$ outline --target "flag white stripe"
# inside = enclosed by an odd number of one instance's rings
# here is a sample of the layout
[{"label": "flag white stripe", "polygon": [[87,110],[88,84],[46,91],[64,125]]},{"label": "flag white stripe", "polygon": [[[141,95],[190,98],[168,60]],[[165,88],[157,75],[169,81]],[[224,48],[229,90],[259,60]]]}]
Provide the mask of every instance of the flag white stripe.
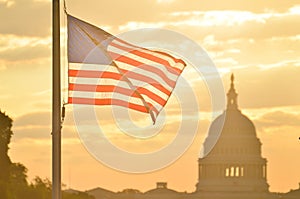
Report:
[{"label": "flag white stripe", "polygon": [[[136,104],[141,106],[145,106],[144,105],[141,99],[136,97],[132,97],[127,95],[124,95],[120,93],[112,92],[91,92],[73,91],[69,91],[70,96],[74,97],[75,98],[97,99],[116,99],[126,101],[130,103]],[[149,104],[150,103],[159,110],[163,107],[155,101],[148,97],[149,96],[144,96],[145,102],[146,100]]]},{"label": "flag white stripe", "polygon": [[[116,80],[112,79],[100,78],[91,78],[73,77],[69,77],[69,83],[75,84],[75,88],[76,90],[76,85],[84,85],[99,86],[112,85],[117,86],[122,88],[131,89],[127,82],[123,81]],[[141,87],[145,88],[151,92],[159,96],[163,99],[167,99],[168,97],[169,96],[162,92],[158,89],[144,82],[136,81],[137,80],[132,80],[131,83],[137,87]]]},{"label": "flag white stripe", "polygon": [[81,98],[98,99],[117,99],[130,102],[131,103],[137,104],[143,106],[145,106],[144,105],[140,98],[132,97],[118,93],[114,92],[88,92],[74,91],[70,91],[70,95],[73,97],[77,98]]},{"label": "flag white stripe", "polygon": [[76,84],[94,85],[113,85],[126,88],[130,88],[127,82],[123,81],[121,81],[109,78],[93,78],[75,77],[70,77],[69,79],[69,83]]},{"label": "flag white stripe", "polygon": [[[179,76],[174,74],[170,72],[169,72],[165,66],[159,63],[153,61],[149,59],[144,58],[126,51],[124,51],[115,47],[111,46],[112,49],[109,49],[111,52],[116,53],[122,56],[125,56],[131,59],[138,61],[142,63],[141,67],[140,65],[139,67],[143,68],[143,63],[144,63],[150,66],[159,70],[167,77],[172,80],[177,80],[175,79]],[[128,67],[129,70],[133,70],[138,67],[129,65],[132,67]],[[170,68],[169,66],[168,68]],[[171,68],[170,70],[172,70]]]},{"label": "flag white stripe", "polygon": [[96,71],[102,71],[117,72],[117,68],[113,66],[109,65],[102,65],[88,64],[74,63],[70,63],[69,65],[69,69],[74,70],[79,70]]},{"label": "flag white stripe", "polygon": [[[141,76],[145,76],[154,80],[153,82],[138,80],[137,79],[136,80],[141,82],[141,84],[145,82],[150,83],[155,83],[155,81],[157,82],[168,90],[170,91],[174,88],[170,86],[170,85],[166,83],[164,79],[162,79],[162,77],[154,73],[144,70],[140,68],[135,68],[135,70],[130,70],[129,73],[132,72],[133,72]],[[125,68],[129,65],[125,63],[115,62],[122,67],[119,67],[123,69],[123,67]],[[124,76],[125,74],[130,80],[132,79],[136,79],[134,78],[127,76],[128,74],[125,73]],[[121,66],[122,65],[124,66]],[[130,68],[130,65],[129,66]]]},{"label": "flag white stripe", "polygon": [[[176,62],[170,57],[166,55],[164,55],[160,53],[155,52],[151,50],[148,50],[144,48],[139,48],[128,45],[115,39],[111,42],[114,43],[118,45],[123,46],[132,50],[136,50],[140,51],[144,53],[150,54],[156,57],[158,57],[167,61],[173,67],[177,68],[181,70],[184,68],[184,65],[181,63]],[[109,46],[108,50],[111,50],[109,49],[113,46]]]}]

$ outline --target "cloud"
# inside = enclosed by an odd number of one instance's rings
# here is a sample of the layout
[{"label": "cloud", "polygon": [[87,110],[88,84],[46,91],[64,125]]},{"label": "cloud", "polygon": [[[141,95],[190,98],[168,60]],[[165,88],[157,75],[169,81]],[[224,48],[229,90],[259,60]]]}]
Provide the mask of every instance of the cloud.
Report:
[{"label": "cloud", "polygon": [[10,62],[15,61],[26,61],[50,57],[51,54],[50,49],[48,46],[44,45],[37,45],[35,46],[26,46],[14,49],[7,50],[3,52],[1,52],[0,57],[0,59],[6,61]]},{"label": "cloud", "polygon": [[14,122],[14,126],[16,127],[20,127],[37,126],[50,126],[51,122],[51,113],[49,112],[32,112],[34,113],[29,113],[16,118]]},{"label": "cloud", "polygon": [[41,58],[50,57],[51,53],[51,49],[50,47],[52,42],[50,37],[41,38],[39,37],[34,37],[18,36],[10,34],[0,34],[0,60],[7,61],[14,61],[27,60]]},{"label": "cloud", "polygon": [[13,141],[16,142],[24,139],[31,140],[35,140],[37,141],[43,139],[51,139],[51,129],[48,127],[34,127],[26,128],[22,127],[24,128],[14,128],[13,130],[14,134],[13,137]]},{"label": "cloud", "polygon": [[269,128],[278,128],[284,126],[296,127],[300,127],[300,116],[299,112],[298,114],[281,111],[271,111],[267,113],[266,113],[260,117],[255,120],[255,122],[256,126],[260,129]]},{"label": "cloud", "polygon": [[191,0],[187,4],[185,0],[176,0],[170,7],[169,9],[172,10],[176,9],[185,10],[191,10],[197,8],[197,9],[202,11],[215,10],[248,10],[254,12],[261,12],[266,10],[279,11],[285,11],[295,4],[295,0],[288,0],[284,1],[278,0],[267,0],[263,1],[255,0],[250,1],[236,0],[228,0],[224,1],[214,0],[207,1]]},{"label": "cloud", "polygon": [[294,59],[297,54],[300,43],[299,34],[299,30],[295,28],[298,24],[300,18],[296,7],[291,7],[295,9],[289,9],[281,13],[266,12],[256,13],[248,11],[238,11],[234,10],[224,11],[208,11],[206,12],[194,10],[190,11],[169,13],[164,17],[158,21],[149,22],[143,21],[130,21],[118,27],[124,31],[138,28],[147,27],[165,28],[179,32],[191,38],[198,43],[203,46],[208,50],[209,54],[213,56],[218,64],[218,67],[237,67],[246,64],[270,64],[270,62],[280,62],[284,60]]},{"label": "cloud", "polygon": [[[157,1],[147,0],[141,1],[137,0],[121,1],[116,0],[100,2],[99,1],[91,0],[85,1],[84,4],[78,0],[67,2],[68,10],[70,13],[93,23],[103,26],[117,26],[124,25],[128,22],[145,22],[156,23],[163,20],[161,19],[169,19],[168,15],[173,12],[180,12],[193,10],[200,11],[222,11],[227,10],[236,11],[247,10],[254,13],[261,13],[267,10],[281,12],[294,11],[289,9],[293,7],[295,2],[291,0],[282,1],[278,0],[273,1],[269,0],[262,2],[257,0],[249,2],[241,2],[241,0],[229,0],[222,2],[216,0],[203,2],[199,2],[198,0],[192,0],[187,3],[183,0],[177,0]],[[15,0],[11,6],[7,6],[9,1],[3,1],[0,4],[0,24],[1,22],[0,32],[4,34],[9,34],[33,36],[45,36],[50,34],[51,28],[51,1],[41,0]],[[65,25],[65,20],[62,20],[62,25]],[[113,14],[110,10],[114,10]],[[61,17],[65,17],[63,13]],[[281,31],[285,29],[277,29]],[[185,21],[181,19],[180,21]]]},{"label": "cloud", "polygon": [[[128,21],[146,21],[144,22],[158,21],[161,16],[161,9],[158,3],[151,0],[146,0],[142,1],[138,0],[120,1],[119,0],[105,1],[100,2],[95,0],[88,0],[83,3],[79,0],[73,0],[68,3],[68,11],[73,15],[91,22],[97,25],[105,26],[109,25],[111,26],[115,26],[126,23]],[[100,13],[102,14],[95,14]]]},{"label": "cloud", "polygon": [[[178,22],[182,21],[181,26],[184,28],[188,21],[184,21],[182,17],[170,19],[169,14],[175,12],[196,11],[200,12],[213,11],[222,11],[226,10],[233,11],[242,11],[247,10],[254,13],[261,13],[267,10],[275,12],[286,12],[296,3],[291,0],[283,1],[277,0],[273,1],[269,0],[262,2],[257,0],[248,2],[241,2],[241,0],[229,0],[220,2],[216,0],[203,2],[196,0],[191,0],[187,3],[183,0],[172,0],[161,1],[145,0],[141,1],[137,0],[121,1],[116,0],[100,2],[99,1],[91,0],[85,1],[84,6],[79,0],[73,0],[72,2],[68,2],[68,9],[70,13],[98,25],[105,26],[123,26],[127,24],[139,23],[144,25],[149,23],[154,25],[159,22],[169,21]],[[236,17],[231,19],[231,21],[240,18]],[[90,13],[102,13],[100,15]],[[113,14],[110,10],[114,10]]]},{"label": "cloud", "polygon": [[9,8],[10,7],[14,5],[15,3],[15,1],[11,0],[0,0],[0,5],[3,5]]},{"label": "cloud", "polygon": [[[13,124],[13,130],[14,134],[13,138],[14,142],[25,139],[34,140],[38,141],[39,140],[47,139],[51,139],[51,112],[33,112],[22,115],[16,118]],[[62,137],[65,139],[71,139],[76,138],[77,140],[77,132],[76,127],[72,122],[72,114],[68,111],[66,119],[66,123],[63,124],[62,133]]]},{"label": "cloud", "polygon": [[[52,139],[51,128],[50,126],[31,126],[29,127],[14,127],[13,130],[13,142],[19,142],[22,140],[33,141],[37,142],[39,141],[50,140]],[[72,127],[64,126],[62,130],[62,138],[64,141],[64,143],[72,143],[74,139],[78,139],[78,143],[79,142],[79,138],[78,138],[77,134],[76,129]]]},{"label": "cloud", "polygon": [[254,39],[258,40],[275,37],[282,37],[298,35],[299,31],[295,28],[299,20],[299,14],[290,12],[278,13],[255,13],[247,11],[238,11],[234,10],[226,11],[211,11],[203,12],[195,10],[194,11],[184,12],[178,12],[170,13],[166,21],[161,21],[159,22],[165,26],[184,33],[188,35],[192,34],[193,39],[202,39],[206,36],[212,34],[218,41],[224,41],[232,39]]},{"label": "cloud", "polygon": [[177,0],[156,0],[158,4],[159,3],[171,3]]},{"label": "cloud", "polygon": [[239,39],[234,41],[219,41],[214,38],[212,43],[204,42],[203,45],[207,50],[209,55],[213,58],[219,69],[227,68],[233,70],[237,68],[254,67],[264,68],[290,66],[297,66],[299,62],[297,53],[298,53],[297,49],[300,44],[300,40],[297,36],[295,37],[284,37],[261,40],[257,41],[255,40]]},{"label": "cloud", "polygon": [[[188,6],[190,10],[186,11],[182,9],[188,5],[181,5],[184,1],[175,1],[169,4],[166,8],[163,3],[160,6],[152,1],[142,1],[132,0],[132,5],[136,8],[135,12],[127,12],[133,8],[127,6],[130,4],[122,1],[118,3],[119,7],[114,7],[116,15],[111,16],[109,9],[103,10],[101,17],[95,14],[90,18],[88,14],[80,15],[85,20],[97,24],[102,27],[108,25],[112,27],[116,32],[143,27],[159,27],[171,29],[185,34],[206,47],[210,52],[215,53],[219,56],[224,55],[218,62],[218,66],[237,66],[251,60],[257,63],[263,63],[266,58],[271,58],[280,59],[293,56],[297,51],[297,46],[295,42],[299,43],[300,41],[291,41],[292,37],[296,37],[299,33],[298,29],[294,28],[298,25],[299,18],[298,7],[293,5],[291,1],[276,4],[270,1],[258,4],[248,3],[256,7],[275,6],[276,10],[270,7],[269,10],[263,9],[259,11],[255,10],[251,10],[252,6],[248,7],[247,11],[238,9],[240,7],[244,8],[245,5],[233,0],[231,4],[220,3],[215,5],[210,2],[200,3],[192,0],[191,4],[195,3],[202,6]],[[0,40],[0,42],[4,48],[0,55],[0,59],[2,59],[2,69],[9,68],[11,61],[36,59],[50,57],[50,39],[46,36],[51,32],[41,34],[37,28],[41,27],[45,30],[50,29],[50,24],[45,23],[37,24],[38,20],[32,20],[32,24],[36,24],[36,28],[29,27],[22,27],[22,32],[14,31],[7,27],[2,31],[0,26],[1,38],[6,38],[6,34],[13,34],[5,39]],[[37,7],[42,6],[41,10],[45,10],[50,2],[44,1],[40,1],[33,3],[29,0],[18,0],[15,5],[10,8],[4,7],[0,8],[6,10],[6,16],[9,16],[8,11],[12,13],[22,5],[26,4],[25,8],[37,9]],[[94,1],[90,1],[90,4],[84,4],[91,13],[96,13],[105,8],[113,7],[112,2],[101,2],[101,7],[97,6],[90,8],[89,5],[99,5]],[[70,12],[83,13],[82,4],[78,1],[74,0],[68,5]],[[266,41],[274,38],[291,38],[284,41]],[[217,9],[219,6],[227,6],[228,5],[232,6],[231,10]],[[285,53],[279,53],[274,57],[275,52],[274,49],[286,50]],[[232,48],[241,52],[233,55],[230,52]],[[213,5],[216,9],[211,10],[202,9]],[[30,34],[26,31],[35,29],[34,34]],[[3,21],[4,26],[11,23]],[[44,42],[37,43],[38,40],[44,40]],[[257,55],[257,47],[261,53]],[[17,21],[23,26],[22,20]],[[20,35],[28,35],[24,38]],[[42,14],[38,19],[43,18]],[[13,35],[19,35],[17,38]],[[17,17],[21,14],[16,14]]]},{"label": "cloud", "polygon": [[[299,34],[299,31],[294,28],[299,20],[299,16],[295,15],[289,16],[277,16],[271,17],[262,22],[263,21],[257,21],[255,20],[249,21],[239,24],[233,26],[223,25],[216,26],[212,28],[208,28],[214,33],[216,39],[219,40],[242,39],[256,39],[254,40],[264,39],[268,38],[275,37],[293,36]],[[239,15],[236,16],[239,17]]]},{"label": "cloud", "polygon": [[[235,86],[239,95],[238,100],[241,108],[266,108],[286,106],[291,106],[300,105],[300,93],[296,91],[299,91],[298,86],[296,82],[299,82],[300,67],[298,66],[299,62],[286,62],[276,63],[281,66],[267,69],[262,69],[258,67],[253,66],[249,66],[245,68],[240,69],[236,69],[233,71],[231,71],[235,73]],[[228,83],[225,82],[225,85],[229,85],[229,76],[226,77]]]},{"label": "cloud", "polygon": [[51,6],[50,2],[39,1],[27,0],[15,0],[13,6],[5,6],[8,4],[4,3],[0,4],[0,33],[5,34],[23,35],[30,36],[45,36],[50,34],[51,28],[50,30],[51,18]]}]

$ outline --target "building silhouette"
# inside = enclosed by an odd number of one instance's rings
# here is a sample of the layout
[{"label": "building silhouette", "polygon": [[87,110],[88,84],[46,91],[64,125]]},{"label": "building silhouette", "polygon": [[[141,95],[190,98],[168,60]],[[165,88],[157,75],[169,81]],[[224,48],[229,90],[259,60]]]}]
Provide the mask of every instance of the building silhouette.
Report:
[{"label": "building silhouette", "polygon": [[203,145],[203,156],[198,159],[198,181],[195,192],[189,193],[176,191],[168,188],[166,182],[158,182],[156,188],[143,193],[134,189],[126,189],[120,192],[113,192],[100,188],[93,189],[87,192],[92,195],[97,199],[190,199],[280,199],[300,199],[300,188],[285,194],[271,193],[268,191],[269,186],[267,182],[267,160],[261,156],[261,150],[262,144],[257,136],[255,127],[252,121],[242,113],[238,106],[237,93],[234,86],[234,77],[232,74],[230,88],[227,94],[227,105],[226,110],[212,122],[207,136]]},{"label": "building silhouette", "polygon": [[268,196],[268,185],[266,177],[267,171],[267,160],[261,156],[261,148],[262,144],[257,137],[255,127],[252,121],[242,113],[238,106],[237,94],[234,85],[234,76],[231,74],[231,83],[230,88],[227,94],[227,107],[225,111],[213,121],[209,129],[209,133],[203,145],[204,152],[204,157],[199,158],[199,179],[196,189],[198,193],[200,193],[205,198],[231,198],[235,196],[237,197],[250,198],[260,198]]}]

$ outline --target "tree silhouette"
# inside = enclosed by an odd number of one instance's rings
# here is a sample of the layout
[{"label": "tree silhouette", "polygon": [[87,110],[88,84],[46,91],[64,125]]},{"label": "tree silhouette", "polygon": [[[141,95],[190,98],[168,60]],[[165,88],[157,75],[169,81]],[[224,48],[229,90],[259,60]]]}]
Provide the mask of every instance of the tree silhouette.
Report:
[{"label": "tree silhouette", "polygon": [[[12,163],[8,155],[9,145],[13,133],[11,129],[13,120],[8,116],[4,113],[0,111],[0,199],[51,199],[51,195],[52,185],[50,180],[37,177],[29,184],[27,181],[27,168],[23,164],[19,163]],[[94,197],[87,194],[83,192],[72,193],[62,192],[62,199],[94,199]]]},{"label": "tree silhouette", "polygon": [[9,149],[8,145],[10,142],[12,134],[13,134],[11,129],[12,127],[12,119],[9,117],[4,113],[0,111],[0,170],[1,168],[0,175],[0,198],[5,199],[9,198],[8,197],[8,193],[7,192],[8,188],[8,184],[10,177],[11,160],[10,159],[8,155],[8,149]]},{"label": "tree silhouette", "polygon": [[27,170],[27,168],[23,165],[20,163],[12,163],[10,169],[10,178],[8,183],[9,199],[27,198],[31,198],[29,197],[24,197],[29,194],[29,188],[27,180],[27,174],[26,176]]}]

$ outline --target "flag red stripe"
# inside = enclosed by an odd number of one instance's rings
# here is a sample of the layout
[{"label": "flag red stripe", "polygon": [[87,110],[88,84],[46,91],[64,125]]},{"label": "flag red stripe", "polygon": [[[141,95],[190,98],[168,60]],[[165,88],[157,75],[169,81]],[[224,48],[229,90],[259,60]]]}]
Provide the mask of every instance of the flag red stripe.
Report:
[{"label": "flag red stripe", "polygon": [[183,60],[179,59],[176,59],[176,58],[172,56],[167,53],[163,53],[165,52],[151,50],[137,46],[136,46],[125,41],[118,38],[116,38],[114,39],[121,43],[125,44],[129,46],[131,46],[135,48],[139,48],[147,51],[150,51],[162,54],[162,55],[167,56],[172,59],[175,63],[180,63],[184,65],[185,67],[186,65],[186,64]]},{"label": "flag red stripe", "polygon": [[128,89],[121,87],[110,85],[96,85],[80,84],[76,84],[70,83],[69,86],[69,90],[74,91],[79,91],[96,92],[115,92],[132,97],[140,98],[132,89]]},{"label": "flag red stripe", "polygon": [[151,85],[156,88],[168,95],[172,94],[171,93],[171,92],[159,83],[159,82],[152,78],[148,76],[142,75],[131,71],[120,69],[122,72],[124,74],[129,78],[141,81]]},{"label": "flag red stripe", "polygon": [[145,88],[141,87],[140,87],[136,90],[141,94],[143,94],[154,100],[156,102],[162,106],[164,106],[166,102],[167,101],[156,94],[152,92]]},{"label": "flag red stripe", "polygon": [[142,112],[148,113],[148,112],[145,106],[143,106],[131,103],[121,100],[117,99],[105,98],[101,99],[83,98],[69,97],[68,100],[69,103],[74,104],[81,104],[98,105],[116,105],[125,107],[129,108]]},{"label": "flag red stripe", "polygon": [[[69,90],[72,91],[78,91],[97,92],[115,92],[132,97],[139,98],[140,98],[132,89],[128,89],[121,87],[110,85],[96,85],[80,84],[76,84],[70,83],[69,86]],[[136,90],[141,94],[143,94],[147,96],[162,106],[164,106],[166,102],[166,100],[165,100],[149,90],[142,87],[140,87]]]},{"label": "flag red stripe", "polygon": [[109,78],[117,80],[122,80],[123,76],[121,74],[112,72],[102,71],[93,71],[81,70],[77,70],[69,69],[69,77],[79,77],[96,78]]},{"label": "flag red stripe", "polygon": [[140,68],[147,71],[151,72],[160,76],[169,86],[173,87],[176,83],[176,81],[171,80],[164,72],[157,68],[150,65],[148,65],[133,59],[126,56],[115,53],[110,53],[112,57],[114,60],[128,64],[129,64],[138,68]]},{"label": "flag red stripe", "polygon": [[169,54],[161,51],[153,51],[153,52],[161,54],[170,58],[174,60],[174,62],[183,64],[184,67],[183,68],[187,65],[186,64],[182,59],[177,59]]},{"label": "flag red stripe", "polygon": [[[161,67],[165,66],[165,67],[168,71],[169,72],[176,75],[180,75],[180,74],[182,70],[178,69],[179,68],[172,67],[168,61],[159,57],[147,53],[137,50],[136,50],[122,46],[112,42],[110,45],[123,50],[127,52],[138,56],[152,61],[160,64],[164,66]],[[115,54],[118,56],[113,55],[113,60],[115,57],[119,57],[121,55]],[[110,53],[111,55],[111,50]]]},{"label": "flag red stripe", "polygon": [[[77,77],[96,78],[110,78],[118,80],[123,80],[121,74],[110,72],[103,72],[93,71],[75,70],[71,70],[70,68],[69,73],[69,77]],[[147,76],[141,75],[130,71],[124,70],[120,70],[125,74],[126,72],[126,77],[128,74],[128,77],[141,81],[146,82],[154,87],[159,90],[163,92],[167,95],[169,95],[172,93],[171,92],[154,79]]]},{"label": "flag red stripe", "polygon": [[[85,98],[69,97],[68,99],[68,103],[73,104],[78,104],[97,105],[115,105],[124,107],[128,108],[142,112],[147,113],[149,113],[146,107],[141,105],[140,105],[117,99],[106,98],[100,99]],[[158,110],[149,103],[148,104],[149,106],[151,110],[152,110],[157,114],[158,114]]]}]

